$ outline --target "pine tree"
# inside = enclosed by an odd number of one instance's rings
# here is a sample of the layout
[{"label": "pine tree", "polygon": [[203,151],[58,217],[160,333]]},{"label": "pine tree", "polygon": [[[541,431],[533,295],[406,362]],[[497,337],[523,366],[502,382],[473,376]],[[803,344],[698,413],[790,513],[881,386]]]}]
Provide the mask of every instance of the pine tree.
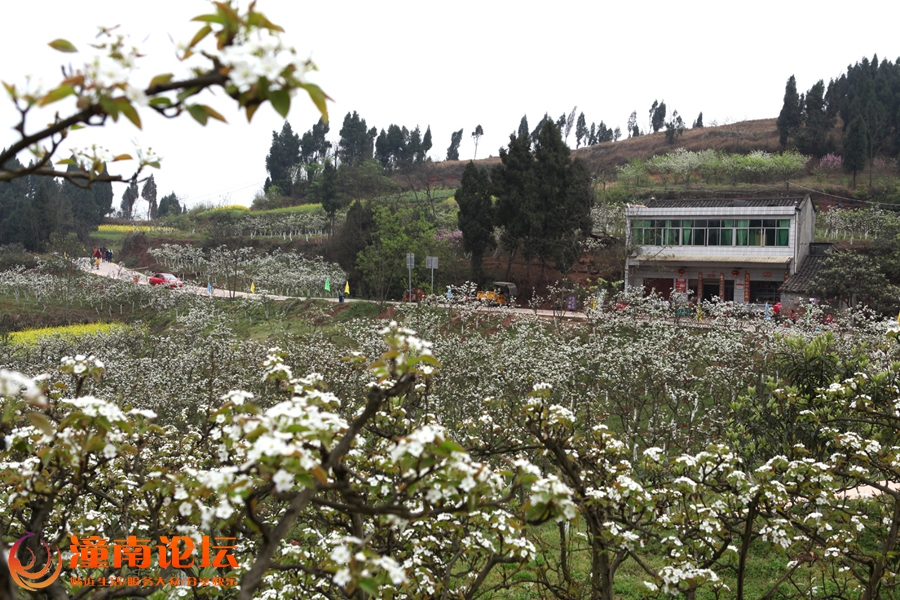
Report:
[{"label": "pine tree", "polygon": [[704,127],[703,122],[703,114],[701,110],[697,118],[692,125],[692,128],[702,128]]},{"label": "pine tree", "polygon": [[490,178],[486,169],[476,167],[470,160],[463,173],[460,186],[454,195],[459,208],[457,219],[459,228],[462,233],[464,250],[470,254],[470,262],[473,280],[481,284],[484,277],[482,263],[485,254],[496,247],[493,231],[493,213]]},{"label": "pine tree", "polygon": [[776,123],[779,133],[779,138],[781,146],[786,148],[789,138],[801,127],[803,108],[803,103],[797,91],[795,76],[791,75],[786,84],[783,106]]}]

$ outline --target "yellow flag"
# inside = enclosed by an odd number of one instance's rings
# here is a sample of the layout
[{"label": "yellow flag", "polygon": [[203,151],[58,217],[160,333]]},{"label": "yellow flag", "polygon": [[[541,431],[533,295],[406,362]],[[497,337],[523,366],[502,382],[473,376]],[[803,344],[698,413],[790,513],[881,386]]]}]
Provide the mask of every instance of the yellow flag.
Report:
[{"label": "yellow flag", "polygon": [[[349,295],[350,293],[349,281],[348,280],[345,284],[344,293]],[[900,316],[898,316],[898,319],[900,319]]]},{"label": "yellow flag", "polygon": [[252,282],[251,281],[250,292],[251,294],[255,293],[255,284]]}]

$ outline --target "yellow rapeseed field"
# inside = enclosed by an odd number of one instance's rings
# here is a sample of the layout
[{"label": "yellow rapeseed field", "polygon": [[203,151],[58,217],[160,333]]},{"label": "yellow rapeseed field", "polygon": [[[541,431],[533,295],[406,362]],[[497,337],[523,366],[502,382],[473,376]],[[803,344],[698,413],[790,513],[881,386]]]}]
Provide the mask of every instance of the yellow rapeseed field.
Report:
[{"label": "yellow rapeseed field", "polygon": [[101,224],[98,228],[99,231],[104,232],[132,232],[136,231],[151,232],[169,232],[174,230],[170,227],[165,227],[145,225],[125,225]]},{"label": "yellow rapeseed field", "polygon": [[92,323],[48,328],[32,329],[10,333],[9,341],[13,344],[31,345],[37,343],[40,339],[52,336],[56,336],[74,339],[88,335],[93,335],[103,333],[108,333],[120,330],[126,329],[126,325],[119,323]]}]

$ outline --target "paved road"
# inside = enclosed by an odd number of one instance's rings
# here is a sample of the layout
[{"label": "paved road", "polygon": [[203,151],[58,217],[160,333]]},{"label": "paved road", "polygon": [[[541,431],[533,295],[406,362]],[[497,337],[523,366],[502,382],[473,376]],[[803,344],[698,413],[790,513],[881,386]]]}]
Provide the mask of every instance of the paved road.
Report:
[{"label": "paved road", "polygon": [[[119,264],[107,262],[101,262],[99,269],[90,269],[85,266],[85,270],[93,274],[115,279],[136,281],[140,285],[149,285],[149,274],[129,269]],[[524,315],[535,315],[545,318],[561,317],[567,319],[583,320],[587,318],[586,314],[579,312],[567,311],[554,315],[554,311],[540,309],[536,311],[528,308],[515,308],[514,313]],[[186,284],[183,288],[175,291],[206,296],[210,295],[206,287],[196,286]],[[232,297],[228,290],[212,288],[212,296],[219,297]],[[298,299],[304,300],[307,298],[273,295],[267,296],[275,300]],[[249,297],[254,295],[247,292],[234,292],[235,296]],[[315,298],[321,300],[338,303],[338,298]],[[485,307],[478,310],[491,311],[500,309]],[[402,305],[398,302],[388,302],[387,304]],[[440,304],[439,307],[452,308],[448,305]],[[346,298],[345,302],[353,302],[352,298]]]}]

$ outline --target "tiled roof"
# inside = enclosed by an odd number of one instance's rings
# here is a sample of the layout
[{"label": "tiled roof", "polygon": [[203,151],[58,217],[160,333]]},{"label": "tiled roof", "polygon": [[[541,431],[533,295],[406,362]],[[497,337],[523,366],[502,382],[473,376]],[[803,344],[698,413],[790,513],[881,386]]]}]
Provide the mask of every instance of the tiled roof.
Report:
[{"label": "tiled roof", "polygon": [[811,254],[807,256],[797,272],[784,282],[780,288],[780,292],[797,293],[808,292],[811,283],[823,263],[830,255],[824,254]]},{"label": "tiled roof", "polygon": [[782,198],[741,198],[719,199],[652,199],[644,201],[641,205],[647,208],[708,208],[731,207],[762,207],[785,206],[797,206],[803,201],[805,197]]}]

